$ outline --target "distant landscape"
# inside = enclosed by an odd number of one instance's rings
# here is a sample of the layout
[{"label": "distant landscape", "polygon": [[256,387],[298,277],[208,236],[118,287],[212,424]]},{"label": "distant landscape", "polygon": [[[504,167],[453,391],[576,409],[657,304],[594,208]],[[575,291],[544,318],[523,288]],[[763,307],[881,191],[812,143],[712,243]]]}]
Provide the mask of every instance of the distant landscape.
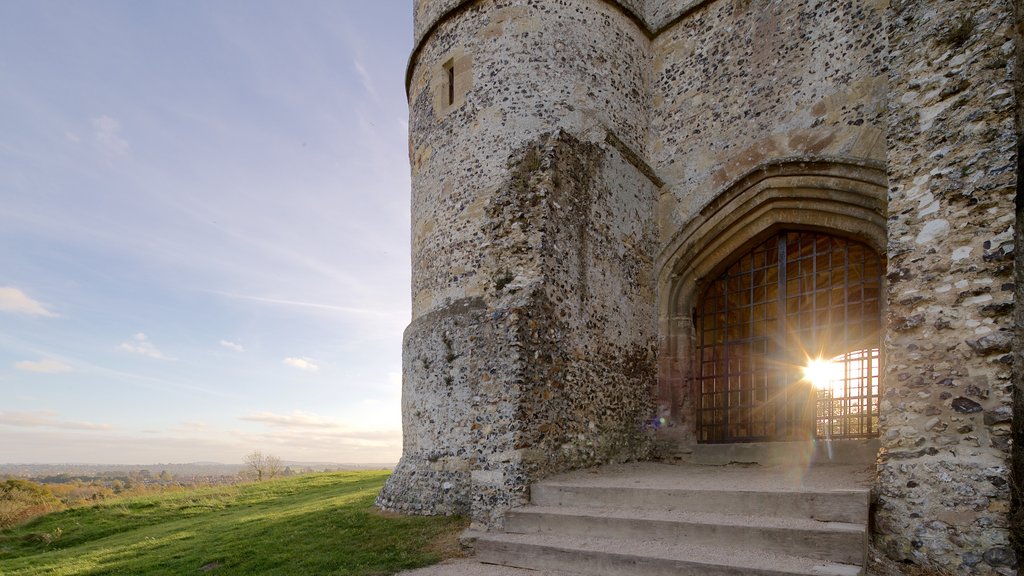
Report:
[{"label": "distant landscape", "polygon": [[325,462],[286,462],[274,458],[274,470],[257,470],[250,464],[227,464],[211,462],[179,463],[160,463],[148,465],[60,464],[0,464],[0,529],[23,523],[39,515],[122,497],[137,496],[205,487],[230,486],[256,480],[293,477],[319,473],[393,469],[393,464],[366,463],[344,464]]},{"label": "distant landscape", "polygon": [[[16,517],[10,510],[12,501],[17,495],[11,493],[9,480],[18,480],[35,484],[58,501],[60,507],[75,506],[119,496],[140,495],[166,491],[209,486],[227,486],[257,480],[254,470],[246,464],[225,464],[217,462],[191,462],[187,463],[164,463],[137,465],[115,464],[0,464],[0,491],[6,484],[8,489],[0,492],[0,528],[5,528],[16,522],[22,522],[30,518],[22,513]],[[280,461],[280,469],[276,469],[267,478],[279,477],[286,478],[323,472],[365,470],[391,470],[395,464],[375,463],[342,464],[334,462],[298,462]]]},{"label": "distant landscape", "polygon": [[[11,477],[34,479],[65,477],[128,478],[155,478],[165,471],[177,480],[182,481],[192,478],[234,477],[245,471],[245,464],[226,464],[214,462],[193,462],[191,463],[161,463],[141,465],[121,465],[74,463],[50,464],[0,464],[0,478]],[[348,463],[283,461],[284,466],[293,473],[394,469],[394,463]]]}]

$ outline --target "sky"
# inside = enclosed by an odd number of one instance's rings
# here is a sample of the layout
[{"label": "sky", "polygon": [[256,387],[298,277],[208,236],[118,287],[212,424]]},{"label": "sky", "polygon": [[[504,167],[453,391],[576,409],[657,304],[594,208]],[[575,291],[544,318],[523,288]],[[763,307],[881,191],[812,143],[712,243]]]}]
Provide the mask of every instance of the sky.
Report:
[{"label": "sky", "polygon": [[257,448],[289,462],[395,463],[401,454],[401,338],[410,318],[409,179],[404,71],[411,48],[411,0],[160,0],[34,0],[0,5],[0,463],[152,464],[209,461],[235,463]]}]

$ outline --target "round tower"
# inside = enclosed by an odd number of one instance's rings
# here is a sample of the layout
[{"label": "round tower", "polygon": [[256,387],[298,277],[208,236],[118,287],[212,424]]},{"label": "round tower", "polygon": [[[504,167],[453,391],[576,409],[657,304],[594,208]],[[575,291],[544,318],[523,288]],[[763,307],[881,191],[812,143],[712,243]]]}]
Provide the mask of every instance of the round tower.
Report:
[{"label": "round tower", "polygon": [[417,1],[414,46],[407,77],[412,181],[412,322],[406,330],[403,355],[404,456],[377,502],[382,508],[406,512],[441,514],[471,512],[476,527],[496,527],[504,510],[523,501],[527,483],[557,471],[644,455],[649,444],[656,322],[652,269],[657,184],[641,161],[648,115],[649,40],[633,14],[601,0],[565,0],[541,3],[527,0]]}]

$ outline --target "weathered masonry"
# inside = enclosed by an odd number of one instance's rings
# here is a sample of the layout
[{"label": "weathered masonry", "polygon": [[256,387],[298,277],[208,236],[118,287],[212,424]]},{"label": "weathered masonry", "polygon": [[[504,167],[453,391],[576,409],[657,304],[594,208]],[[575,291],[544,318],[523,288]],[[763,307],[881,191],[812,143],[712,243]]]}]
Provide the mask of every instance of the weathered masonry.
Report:
[{"label": "weathered masonry", "polygon": [[1021,226],[1018,201],[1022,2],[1005,0],[709,0],[416,0],[415,48],[408,70],[413,233],[413,316],[404,344],[404,456],[377,502],[386,509],[427,514],[469,513],[478,528],[501,528],[504,511],[525,501],[528,484],[555,473],[614,461],[687,458],[696,450],[752,444],[850,442],[877,449],[873,541],[892,558],[974,574],[1009,573],[1015,566],[1012,540],[1018,516],[1013,455],[1024,439],[1019,393],[1022,268],[1014,249]]}]

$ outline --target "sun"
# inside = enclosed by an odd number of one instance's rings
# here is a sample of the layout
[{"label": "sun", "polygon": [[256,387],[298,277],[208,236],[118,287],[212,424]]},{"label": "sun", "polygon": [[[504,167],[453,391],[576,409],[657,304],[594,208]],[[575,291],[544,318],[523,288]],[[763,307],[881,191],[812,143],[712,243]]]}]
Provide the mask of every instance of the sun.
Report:
[{"label": "sun", "polygon": [[819,390],[829,390],[833,388],[834,383],[842,378],[841,373],[841,367],[835,362],[825,359],[819,357],[815,359],[809,359],[807,365],[803,368],[804,378],[811,382],[814,387]]}]

